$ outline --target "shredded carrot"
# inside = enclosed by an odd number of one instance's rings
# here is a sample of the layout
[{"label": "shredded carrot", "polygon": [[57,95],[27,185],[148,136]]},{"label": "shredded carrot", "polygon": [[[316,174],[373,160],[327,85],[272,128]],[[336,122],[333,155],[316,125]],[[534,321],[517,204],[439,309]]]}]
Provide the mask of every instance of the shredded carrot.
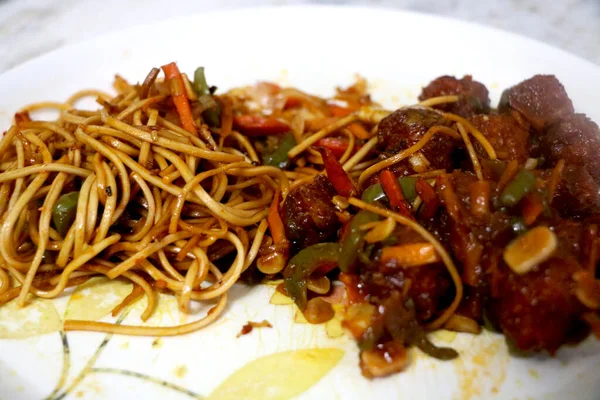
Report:
[{"label": "shredded carrot", "polygon": [[517,160],[511,160],[508,164],[501,176],[498,184],[497,189],[500,193],[508,183],[510,182],[519,170],[519,166]]},{"label": "shredded carrot", "polygon": [[527,226],[531,226],[535,222],[538,217],[544,210],[544,206],[542,201],[539,196],[535,193],[530,193],[523,199],[522,204],[522,211],[525,223]]},{"label": "shredded carrot", "polygon": [[196,124],[194,122],[189,102],[186,95],[182,76],[176,64],[173,61],[172,63],[162,66],[162,68],[169,86],[172,98],[180,118],[181,123],[184,129],[192,133],[196,134],[197,132]]},{"label": "shredded carrot", "polygon": [[279,213],[280,192],[278,189],[275,194],[272,202],[270,206],[268,215],[267,219],[272,238],[275,244],[282,244],[286,242],[285,232],[283,222]]},{"label": "shredded carrot", "polygon": [[382,187],[393,209],[402,215],[406,217],[414,220],[410,207],[405,198],[401,187],[395,175],[390,170],[383,170],[379,176]]},{"label": "shredded carrot", "polygon": [[328,104],[328,108],[330,109],[331,113],[332,116],[337,117],[344,117],[349,115],[355,110],[350,108],[344,107],[339,106],[334,104]]},{"label": "shredded carrot", "polygon": [[430,243],[426,242],[420,243],[413,243],[396,246],[390,246],[382,248],[381,262],[385,263],[389,262],[393,262],[400,267],[417,267],[441,261],[441,259],[437,253],[434,246]]},{"label": "shredded carrot", "polygon": [[427,219],[432,218],[435,214],[439,206],[439,200],[437,195],[432,187],[427,182],[422,179],[418,179],[415,185],[416,191],[423,204],[419,212],[420,217]]}]

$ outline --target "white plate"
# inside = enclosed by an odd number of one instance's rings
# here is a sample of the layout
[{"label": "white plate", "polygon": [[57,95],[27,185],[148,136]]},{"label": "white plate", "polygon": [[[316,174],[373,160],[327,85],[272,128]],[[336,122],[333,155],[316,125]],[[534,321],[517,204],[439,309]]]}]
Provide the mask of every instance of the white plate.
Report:
[{"label": "white plate", "polygon": [[[530,359],[509,358],[502,337],[486,333],[474,339],[467,335],[437,334],[436,341],[456,347],[462,355],[458,361],[440,363],[413,351],[413,362],[405,373],[369,382],[360,375],[355,343],[346,337],[329,338],[326,327],[295,323],[293,306],[268,304],[274,287],[235,287],[225,315],[209,329],[185,336],[158,340],[151,338],[109,337],[95,333],[67,333],[69,353],[64,354],[59,328],[66,311],[73,317],[93,317],[106,311],[129,290],[114,284],[93,288],[52,301],[37,302],[20,313],[11,306],[0,307],[0,337],[19,331],[20,338],[0,339],[0,399],[32,399],[63,394],[67,388],[66,398],[129,398],[133,396],[150,399],[202,397],[225,398],[222,392],[212,392],[237,370],[255,359],[290,350],[322,349],[294,355],[280,354],[247,368],[226,384],[234,393],[263,398],[284,398],[296,392],[299,398],[324,398],[488,399],[570,398],[597,399],[600,388],[597,372],[600,365],[600,345],[592,338],[575,348],[561,349],[555,359],[543,355]],[[355,72],[369,78],[375,98],[390,107],[415,100],[421,87],[440,74],[470,74],[487,85],[495,102],[501,90],[537,73],[554,73],[563,82],[577,109],[600,122],[600,69],[590,63],[543,44],[492,29],[431,16],[377,9],[316,7],[254,9],[212,13],[133,28],[58,50],[23,65],[0,77],[0,128],[7,129],[14,111],[26,103],[44,100],[63,100],[79,88],[109,88],[115,72],[132,81],[142,80],[150,68],[175,60],[183,71],[192,72],[197,65],[205,65],[210,82],[224,89],[266,78],[325,95],[330,94],[335,86],[350,83]],[[163,299],[153,324],[174,324],[182,321],[172,301]],[[257,330],[237,340],[235,335],[248,320],[258,321],[268,319],[275,328]],[[127,323],[139,323],[140,304],[125,318]],[[251,392],[266,381],[268,391]],[[59,380],[64,370],[65,382]]]}]

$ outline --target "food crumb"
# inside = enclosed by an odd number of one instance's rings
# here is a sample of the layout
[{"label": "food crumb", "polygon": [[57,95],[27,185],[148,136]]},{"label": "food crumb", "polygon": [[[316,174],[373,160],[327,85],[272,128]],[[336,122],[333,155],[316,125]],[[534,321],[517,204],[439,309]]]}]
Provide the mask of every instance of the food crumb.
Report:
[{"label": "food crumb", "polygon": [[243,326],[241,330],[236,336],[236,338],[238,338],[244,335],[251,333],[254,328],[272,328],[272,325],[266,320],[259,322],[248,321],[248,323]]},{"label": "food crumb", "polygon": [[156,338],[152,343],[152,348],[154,348],[156,349],[161,347],[162,346],[162,342],[161,338]]},{"label": "food crumb", "polygon": [[180,365],[176,367],[173,372],[176,377],[180,379],[184,377],[187,374],[188,370],[187,366],[185,365]]}]

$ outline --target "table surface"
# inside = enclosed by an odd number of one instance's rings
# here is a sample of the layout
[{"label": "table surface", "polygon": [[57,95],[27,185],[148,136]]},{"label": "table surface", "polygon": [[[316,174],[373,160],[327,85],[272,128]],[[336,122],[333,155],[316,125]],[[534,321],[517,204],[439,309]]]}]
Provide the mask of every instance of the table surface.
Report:
[{"label": "table surface", "polygon": [[295,5],[308,3],[362,5],[403,9],[435,14],[477,22],[528,36],[564,49],[600,65],[600,0],[559,0],[552,2],[541,0],[366,0],[359,1],[349,0],[318,1],[292,0],[181,0],[177,2],[160,0],[0,0],[0,73],[41,54],[62,46],[125,27],[211,10],[259,5]]}]

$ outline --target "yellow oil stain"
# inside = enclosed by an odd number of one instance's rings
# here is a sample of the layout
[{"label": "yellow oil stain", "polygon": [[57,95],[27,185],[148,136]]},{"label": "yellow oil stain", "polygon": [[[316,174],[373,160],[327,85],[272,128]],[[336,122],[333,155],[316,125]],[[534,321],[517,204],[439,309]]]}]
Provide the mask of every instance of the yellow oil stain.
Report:
[{"label": "yellow oil stain", "polygon": [[76,392],[76,397],[81,398],[83,397],[85,393],[82,391],[80,390]]},{"label": "yellow oil stain", "polygon": [[0,307],[0,339],[17,338],[26,338],[57,331],[61,329],[62,323],[54,305],[51,300],[35,298],[30,298],[26,307],[20,307],[15,299]]},{"label": "yellow oil stain", "polygon": [[[493,394],[498,392],[506,377],[506,372],[508,360],[508,356],[506,352],[502,351],[501,340],[488,337],[480,339],[488,343],[482,344],[477,344],[471,354],[461,354],[461,356],[455,363],[459,386],[459,398],[462,400],[468,400],[478,397],[486,398]],[[492,387],[485,388],[490,382]]]},{"label": "yellow oil stain", "polygon": [[153,342],[152,343],[152,348],[155,349],[160,349],[162,347],[163,343],[162,339],[160,338],[155,338]]},{"label": "yellow oil stain", "polygon": [[239,369],[227,378],[208,396],[208,400],[246,399],[254,399],[275,400],[292,398],[306,391],[315,384],[337,365],[344,354],[343,350],[335,348],[321,348],[282,352],[260,358],[249,363]]},{"label": "yellow oil stain", "polygon": [[110,280],[104,277],[97,277],[91,279],[78,287],[71,296],[68,303],[65,314],[65,318],[79,320],[95,321],[109,314],[132,290],[132,284],[121,280]]},{"label": "yellow oil stain", "polygon": [[173,373],[176,377],[180,379],[184,378],[188,371],[188,367],[185,365],[179,365],[174,369]]},{"label": "yellow oil stain", "polygon": [[532,368],[529,368],[528,371],[529,375],[534,378],[537,379],[539,379],[539,373],[536,369]]},{"label": "yellow oil stain", "polygon": [[122,342],[119,347],[122,349],[128,349],[129,347],[129,341],[124,341],[126,342]]},{"label": "yellow oil stain", "polygon": [[270,304],[277,305],[289,305],[294,304],[292,299],[290,297],[286,296],[281,293],[277,291],[275,291],[271,297],[270,301]]},{"label": "yellow oil stain", "polygon": [[456,339],[457,335],[457,333],[452,331],[442,329],[431,333],[431,337],[435,339],[439,340],[445,343],[451,343]]}]

